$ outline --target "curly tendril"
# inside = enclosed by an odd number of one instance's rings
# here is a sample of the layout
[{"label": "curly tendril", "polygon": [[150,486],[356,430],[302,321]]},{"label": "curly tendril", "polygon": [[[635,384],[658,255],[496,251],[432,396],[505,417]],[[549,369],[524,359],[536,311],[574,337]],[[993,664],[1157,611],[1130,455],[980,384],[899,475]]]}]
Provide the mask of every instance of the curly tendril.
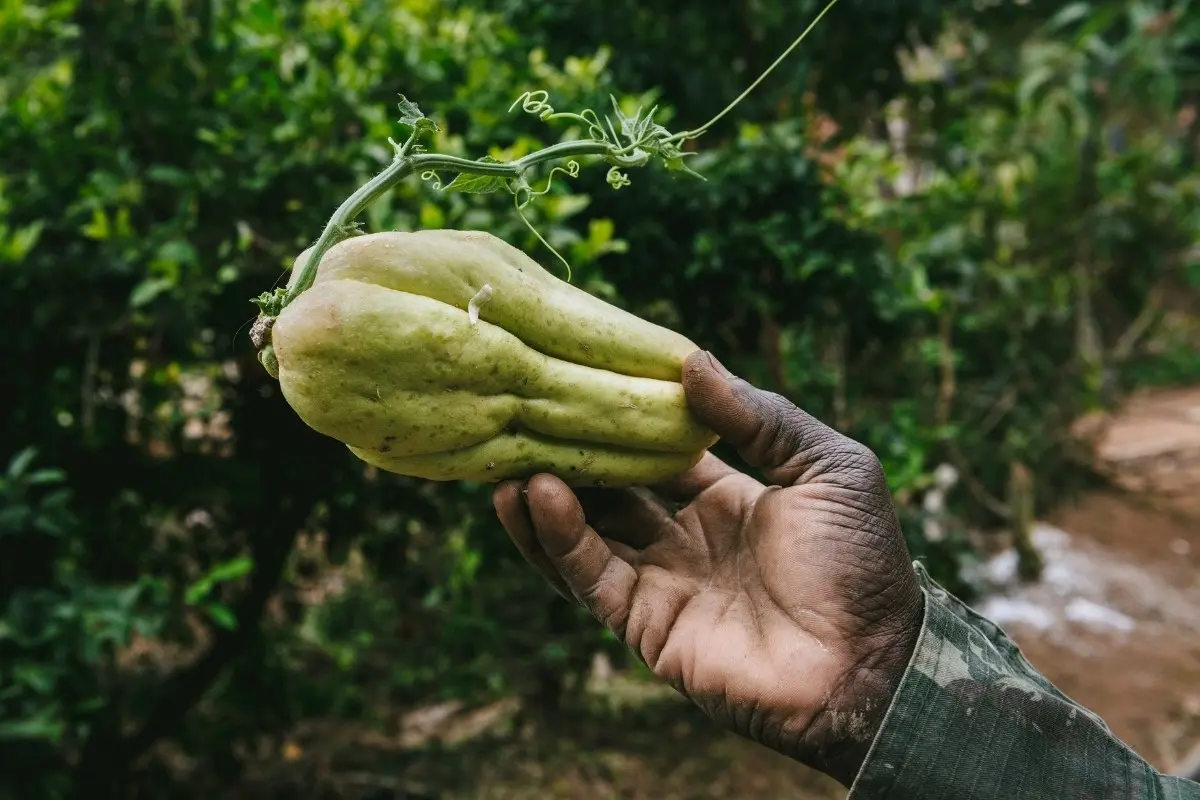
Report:
[{"label": "curly tendril", "polygon": [[597,141],[610,142],[615,145],[619,140],[609,139],[598,116],[593,109],[585,109],[578,113],[556,112],[549,102],[549,93],[545,90],[525,91],[509,108],[510,114],[519,104],[524,112],[537,117],[540,121],[548,123],[558,119],[571,119],[587,126],[589,137]]},{"label": "curly tendril", "polygon": [[580,170],[580,166],[578,161],[571,159],[567,164],[565,168],[556,166],[551,169],[547,177],[546,183],[543,189],[539,191],[528,190],[526,201],[521,205],[523,206],[529,202],[532,198],[546,195],[551,190],[553,179],[556,173],[560,173],[572,178],[578,177]]},{"label": "curly tendril", "polygon": [[510,113],[519,104],[524,112],[538,117],[540,121],[547,122],[555,116],[555,111],[549,103],[549,94],[546,90],[525,91],[509,108]]},{"label": "curly tendril", "polygon": [[540,233],[525,216],[523,212],[525,207],[536,197],[543,196],[550,192],[554,177],[558,172],[572,178],[578,177],[580,170],[580,163],[576,160],[571,158],[564,167],[553,167],[548,174],[545,186],[539,191],[534,191],[527,185],[519,185],[515,188],[509,187],[513,193],[517,212],[526,226],[538,239],[566,268],[567,281],[570,281],[572,272],[570,264],[566,260]]},{"label": "curly tendril", "polygon": [[[523,212],[524,205],[518,201],[519,192],[514,192],[514,198],[516,211],[521,220],[529,230],[563,265],[566,271],[566,279],[568,283],[571,280],[572,272],[571,266],[566,260],[541,234],[530,222]],[[524,191],[529,192],[526,186]]]},{"label": "curly tendril", "polygon": [[631,184],[631,180],[626,173],[622,172],[618,167],[615,166],[610,168],[606,176],[607,183],[614,189],[619,189]]},{"label": "curly tendril", "polygon": [[582,111],[577,115],[580,120],[587,124],[589,137],[597,141],[607,141],[603,127],[596,112],[589,108]]},{"label": "curly tendril", "polygon": [[422,181],[431,181],[431,187],[435,190],[440,190],[442,187],[442,182],[438,173],[434,170],[427,170],[421,173],[420,177]]}]

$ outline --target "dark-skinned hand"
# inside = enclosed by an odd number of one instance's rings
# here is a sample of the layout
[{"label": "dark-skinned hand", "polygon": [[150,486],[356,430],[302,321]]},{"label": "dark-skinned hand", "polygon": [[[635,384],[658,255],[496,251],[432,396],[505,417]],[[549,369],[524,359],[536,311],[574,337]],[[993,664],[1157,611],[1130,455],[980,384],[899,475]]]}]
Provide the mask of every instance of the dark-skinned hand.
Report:
[{"label": "dark-skinned hand", "polygon": [[771,482],[766,485],[707,454],[694,468],[666,486],[573,490],[550,474],[499,484],[493,496],[497,514],[523,556],[568,600],[579,602],[627,644],[654,672],[721,725],[829,774],[849,788],[864,760],[914,648],[923,613],[922,597],[879,461],[866,447],[832,430],[776,394],[762,391],[731,375],[706,352],[696,352],[686,361],[682,381],[692,412]]}]

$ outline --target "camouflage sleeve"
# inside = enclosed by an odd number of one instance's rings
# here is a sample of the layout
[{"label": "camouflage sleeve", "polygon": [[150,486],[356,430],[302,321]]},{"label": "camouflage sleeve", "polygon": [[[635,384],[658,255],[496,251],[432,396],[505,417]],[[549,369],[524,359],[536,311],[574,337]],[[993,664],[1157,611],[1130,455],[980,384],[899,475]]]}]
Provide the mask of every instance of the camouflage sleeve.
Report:
[{"label": "camouflage sleeve", "polygon": [[918,562],[916,568],[925,598],[924,623],[912,660],[847,800],[1167,800],[1200,800],[1200,784],[1160,774],[1110,732],[1103,720],[1063,695],[1029,664],[1013,642],[997,627],[937,585]]}]

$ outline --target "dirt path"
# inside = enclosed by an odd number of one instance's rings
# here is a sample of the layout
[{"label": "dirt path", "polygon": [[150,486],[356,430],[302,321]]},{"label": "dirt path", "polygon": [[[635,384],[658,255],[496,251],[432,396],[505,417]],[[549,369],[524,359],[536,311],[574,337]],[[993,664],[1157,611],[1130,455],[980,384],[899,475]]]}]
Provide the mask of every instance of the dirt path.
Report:
[{"label": "dirt path", "polygon": [[[1047,563],[1041,583],[1001,593],[979,604],[979,609],[1009,632],[1034,664],[1068,695],[1102,715],[1114,732],[1159,769],[1172,770],[1190,750],[1200,744],[1200,393],[1200,389],[1155,392],[1133,402],[1112,421],[1098,451],[1106,469],[1128,490],[1087,495],[1037,528],[1033,536]],[[994,576],[1003,580],[1012,569],[1013,557],[1006,553],[988,564]]]}]

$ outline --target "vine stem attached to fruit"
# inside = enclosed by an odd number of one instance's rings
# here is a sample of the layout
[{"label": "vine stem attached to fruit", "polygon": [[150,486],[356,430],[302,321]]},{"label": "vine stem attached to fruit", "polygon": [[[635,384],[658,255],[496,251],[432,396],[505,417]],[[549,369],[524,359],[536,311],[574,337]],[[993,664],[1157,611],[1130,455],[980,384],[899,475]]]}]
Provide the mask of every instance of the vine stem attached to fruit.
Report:
[{"label": "vine stem attached to fruit", "polygon": [[352,235],[352,221],[379,196],[415,172],[446,171],[511,180],[521,179],[530,168],[545,162],[588,155],[608,156],[620,166],[631,167],[640,166],[648,159],[622,155],[605,142],[590,140],[562,142],[529,154],[513,162],[482,162],[441,154],[411,152],[416,142],[417,131],[398,149],[392,164],[358,189],[335,211],[292,286],[281,294],[267,295],[260,299],[263,313],[275,317],[300,294],[311,286],[322,258],[337,243]]},{"label": "vine stem attached to fruit", "polygon": [[[412,129],[403,145],[389,139],[394,149],[393,163],[355,191],[335,210],[291,286],[264,293],[252,301],[260,308],[254,340],[265,366],[274,354],[262,352],[270,347],[270,329],[275,318],[314,282],[320,263],[328,251],[341,241],[361,233],[354,220],[378,197],[414,173],[434,179],[434,188],[486,194],[504,188],[514,195],[519,214],[532,197],[546,193],[532,191],[524,176],[529,170],[543,163],[586,156],[599,156],[610,165],[607,181],[616,190],[631,182],[622,170],[642,166],[658,156],[668,169],[699,176],[683,163],[692,153],[682,151],[679,144],[700,137],[745,99],[801,43],[839,0],[831,0],[796,39],[751,85],[708,122],[696,128],[672,134],[653,120],[657,106],[644,115],[641,108],[631,117],[626,115],[612,97],[616,121],[606,116],[603,121],[591,108],[579,114],[555,112],[549,103],[546,91],[526,92],[513,104],[542,120],[567,119],[586,124],[588,139],[560,142],[507,163],[486,157],[478,160],[427,152],[418,144],[423,136],[437,130],[437,125],[422,114],[415,104],[401,96],[401,123]],[[458,173],[449,185],[441,187],[438,171]],[[522,215],[522,219],[546,246],[550,247]],[[574,178],[578,167],[572,170],[556,170]]]}]

